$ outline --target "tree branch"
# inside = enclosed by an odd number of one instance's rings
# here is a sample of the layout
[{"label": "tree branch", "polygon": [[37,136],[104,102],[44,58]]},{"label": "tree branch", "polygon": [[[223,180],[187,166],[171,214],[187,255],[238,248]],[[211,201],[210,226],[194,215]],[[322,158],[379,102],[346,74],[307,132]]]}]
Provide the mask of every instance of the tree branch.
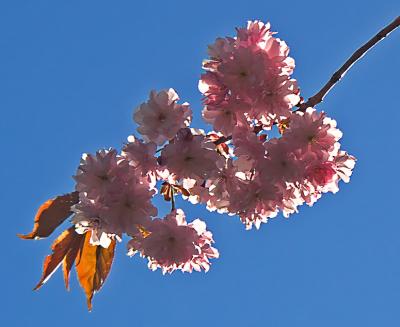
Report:
[{"label": "tree branch", "polygon": [[226,137],[224,136],[220,137],[220,138],[213,142],[216,146],[223,143],[230,141],[232,139],[232,135]]},{"label": "tree branch", "polygon": [[312,96],[305,102],[298,105],[299,107],[298,111],[305,111],[308,107],[312,107],[319,103],[321,103],[330,90],[336,85],[352,66],[361,58],[372,48],[383,39],[387,36],[400,25],[400,15],[395,20],[381,30],[373,37],[352,54],[350,58],[336,71],[325,85],[316,94]]},{"label": "tree branch", "polygon": [[174,196],[175,196],[174,188],[171,186],[170,190],[171,194],[171,212],[175,210],[175,200]]}]

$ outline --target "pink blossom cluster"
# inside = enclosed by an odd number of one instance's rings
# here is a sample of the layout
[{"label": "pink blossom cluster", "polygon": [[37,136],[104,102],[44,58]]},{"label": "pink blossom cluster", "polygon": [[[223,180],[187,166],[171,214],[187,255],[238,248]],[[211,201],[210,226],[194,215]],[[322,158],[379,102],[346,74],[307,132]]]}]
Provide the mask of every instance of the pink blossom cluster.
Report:
[{"label": "pink blossom cluster", "polygon": [[[148,102],[138,107],[134,115],[138,122],[140,133],[147,133],[146,142],[131,135],[119,155],[115,149],[101,150],[94,155],[84,154],[75,176],[76,188],[79,193],[79,203],[72,207],[74,214],[72,220],[79,234],[92,230],[91,244],[108,247],[112,238],[120,239],[124,233],[132,237],[128,249],[129,255],[138,252],[149,260],[149,267],[153,270],[160,267],[164,273],[179,269],[183,271],[202,270],[208,271],[210,264],[209,259],[218,257],[218,251],[212,247],[213,239],[204,222],[198,219],[188,224],[182,210],[175,210],[164,219],[154,218],[157,214],[157,209],[150,200],[157,192],[157,180],[171,181],[182,177],[177,176],[195,177],[199,180],[208,177],[207,172],[216,169],[214,160],[219,159],[213,143],[206,142],[203,136],[193,136],[190,130],[185,128],[190,110],[187,104],[177,105],[178,96],[173,89],[159,92],[152,91]],[[163,144],[163,140],[176,139],[176,146],[181,147],[181,157],[177,158],[172,143],[165,147],[162,159],[156,157],[157,142]],[[189,169],[185,166],[190,161],[203,165],[204,169],[196,169],[195,165]],[[159,120],[159,112],[165,115],[163,119]],[[162,160],[167,161],[169,165],[161,164]],[[172,130],[173,136],[169,136]]]},{"label": "pink blossom cluster", "polygon": [[[301,111],[292,109],[301,101],[296,81],[290,77],[294,68],[294,60],[288,56],[289,50],[286,43],[274,37],[269,25],[256,21],[238,29],[236,38],[219,38],[209,49],[210,59],[203,64],[206,73],[201,76],[199,87],[204,96],[203,119],[215,129],[208,133],[190,127],[192,111],[187,103],[179,104],[179,97],[173,89],[151,92],[148,100],[136,108],[133,116],[142,139],[131,135],[119,154],[115,149],[99,150],[95,155],[84,154],[75,178],[81,201],[73,207],[73,222],[80,233],[92,230],[92,243],[108,247],[111,238],[121,238],[124,233],[132,237],[128,244],[128,255],[138,253],[148,259],[148,267],[153,270],[159,268],[164,272],[209,270],[211,258],[218,258],[218,252],[212,245],[214,241],[204,222],[197,219],[188,223],[182,210],[175,208],[175,196],[179,193],[192,203],[204,203],[208,210],[239,216],[247,228],[256,227],[281,212],[286,217],[296,212],[301,204],[313,205],[325,192],[337,192],[339,180],[348,182],[356,159],[340,149],[339,141],[342,134],[336,127],[335,121],[311,107]],[[157,218],[157,209],[152,203],[152,198],[160,192],[171,205],[171,213],[162,219]],[[271,132],[278,127],[280,137],[271,137]]]},{"label": "pink blossom cluster", "polygon": [[213,125],[213,128],[227,136],[232,134],[234,128],[247,122],[254,122],[262,124],[264,128],[271,128],[273,124],[287,118],[291,115],[291,108],[300,101],[299,92],[296,80],[290,78],[295,65],[293,59],[288,56],[289,49],[285,42],[274,37],[274,33],[270,31],[270,25],[257,21],[247,23],[247,27],[237,29],[237,38],[218,38],[214,44],[209,46],[210,59],[204,61],[203,67],[207,72],[200,77],[199,88],[204,95],[204,104],[203,117],[205,121]]},{"label": "pink blossom cluster", "polygon": [[[79,227],[78,231],[85,232],[89,227],[97,232],[91,234],[97,236],[99,240],[109,243],[106,236],[115,235],[119,237],[124,233],[132,234],[137,232],[137,226],[144,225],[149,221],[151,216],[157,216],[157,208],[152,205],[151,199],[156,192],[150,177],[142,175],[141,170],[131,165],[127,156],[119,155],[115,149],[99,150],[95,155],[85,154],[82,159],[75,178],[76,182],[76,190],[79,191],[80,201],[73,208],[74,213],[73,222]],[[145,147],[151,147],[151,145],[141,144]],[[129,142],[126,147],[130,146]]]},{"label": "pink blossom cluster", "polygon": [[232,137],[234,148],[233,153],[221,168],[217,177],[208,179],[204,186],[209,190],[206,194],[189,191],[197,196],[192,196],[193,201],[205,202],[208,209],[239,216],[248,229],[254,224],[258,229],[261,222],[266,222],[268,218],[275,217],[281,210],[285,218],[297,211],[298,206],[305,203],[311,206],[321,197],[322,193],[338,191],[338,183],[341,179],[348,183],[356,159],[340,149],[339,140],[342,134],[336,127],[336,122],[312,108],[308,108],[305,112],[296,112],[291,115],[290,120],[281,137],[265,141],[263,135],[257,135],[254,130],[245,127],[235,128]]},{"label": "pink blossom cluster", "polygon": [[206,224],[202,221],[197,219],[188,224],[182,209],[174,210],[163,219],[155,219],[142,234],[135,236],[128,244],[129,254],[133,255],[138,251],[149,260],[148,266],[151,270],[162,269],[163,273],[170,272],[179,269],[186,272],[199,271],[203,269],[208,272],[210,265],[209,258],[218,258],[219,254],[217,250],[212,247],[213,240],[211,232],[206,230]]}]

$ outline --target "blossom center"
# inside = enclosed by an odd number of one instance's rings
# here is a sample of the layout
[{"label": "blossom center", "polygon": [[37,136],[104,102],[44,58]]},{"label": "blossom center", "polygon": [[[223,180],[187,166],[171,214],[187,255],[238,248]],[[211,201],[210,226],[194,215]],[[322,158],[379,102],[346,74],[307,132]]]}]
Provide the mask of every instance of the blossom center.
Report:
[{"label": "blossom center", "polygon": [[310,143],[314,143],[316,139],[314,135],[310,135],[308,136],[307,137],[307,141]]},{"label": "blossom center", "polygon": [[97,176],[100,180],[105,181],[107,181],[109,179],[107,175],[105,174],[103,175]]},{"label": "blossom center", "polygon": [[128,200],[126,200],[124,204],[125,207],[131,209],[133,209],[135,207],[133,203]]}]

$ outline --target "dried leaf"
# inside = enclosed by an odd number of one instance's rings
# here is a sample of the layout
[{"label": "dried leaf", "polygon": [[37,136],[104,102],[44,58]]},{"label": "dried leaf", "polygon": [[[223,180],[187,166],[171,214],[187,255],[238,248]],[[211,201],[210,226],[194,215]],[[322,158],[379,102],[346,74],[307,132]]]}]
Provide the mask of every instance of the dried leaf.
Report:
[{"label": "dried leaf", "polygon": [[52,254],[47,256],[44,262],[42,276],[40,280],[33,290],[39,289],[52,275],[62,263],[64,259],[71,251],[75,246],[79,246],[83,239],[83,235],[79,234],[75,232],[75,227],[73,226],[66,230],[53,242],[52,247]]},{"label": "dried leaf", "polygon": [[171,185],[167,182],[163,182],[162,187],[161,185],[160,193],[163,194],[165,201],[171,201],[172,195]]},{"label": "dried leaf", "polygon": [[76,269],[79,282],[86,294],[88,310],[91,311],[92,307],[92,300],[93,296],[103,285],[110,271],[114,256],[116,241],[113,240],[107,249],[100,246],[95,246],[90,243],[91,233],[86,233],[84,243],[79,252],[78,256],[78,260],[76,263]]},{"label": "dried leaf", "polygon": [[253,127],[253,131],[256,135],[263,130],[263,125],[257,125]]},{"label": "dried leaf", "polygon": [[216,149],[218,153],[224,156],[229,156],[229,146],[225,143],[221,143],[216,146]]},{"label": "dried leaf", "polygon": [[185,196],[190,196],[190,192],[182,186],[180,185],[172,185],[172,186],[176,192],[180,192],[181,193]]},{"label": "dried leaf", "polygon": [[144,226],[140,225],[136,225],[136,226],[140,233],[143,238],[147,238],[151,233],[151,232],[147,230]]},{"label": "dried leaf", "polygon": [[258,137],[261,142],[266,142],[268,138],[269,137],[265,134],[261,134],[263,135],[259,135]]},{"label": "dried leaf", "polygon": [[46,237],[50,235],[62,222],[71,215],[71,206],[79,202],[79,192],[72,192],[49,200],[42,204],[38,210],[34,220],[34,226],[32,232],[26,235],[18,234],[19,237],[23,239],[36,239]]},{"label": "dried leaf", "polygon": [[290,121],[289,117],[288,119],[282,120],[278,125],[278,129],[280,134],[284,134],[285,130],[289,127]]},{"label": "dried leaf", "polygon": [[80,237],[76,237],[71,243],[70,249],[66,255],[63,260],[63,273],[65,285],[66,289],[69,290],[69,279],[70,271],[73,265],[81,247],[83,246],[84,236],[80,234],[77,234],[81,236]]}]

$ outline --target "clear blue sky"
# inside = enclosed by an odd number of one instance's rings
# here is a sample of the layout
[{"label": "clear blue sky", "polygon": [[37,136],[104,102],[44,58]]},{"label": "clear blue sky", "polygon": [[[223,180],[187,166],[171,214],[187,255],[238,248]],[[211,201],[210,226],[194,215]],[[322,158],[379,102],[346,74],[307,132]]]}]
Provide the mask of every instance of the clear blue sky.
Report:
[{"label": "clear blue sky", "polygon": [[9,1],[0,3],[0,110],[1,180],[0,197],[3,234],[1,268],[0,325],[5,326],[115,326],[270,326],[274,327],[315,326],[400,326],[400,258],[399,171],[400,167],[399,108],[400,31],[396,31],[358,63],[319,107],[338,121],[339,128],[344,132],[343,147],[359,159],[350,185],[342,185],[339,194],[325,196],[312,208],[304,207],[289,219],[275,218],[258,230],[246,231],[237,218],[210,213],[200,206],[192,206],[179,201],[190,219],[203,218],[213,232],[221,254],[209,273],[175,274],[168,276],[149,271],[143,259],[126,257],[124,243],[119,246],[116,263],[104,288],[95,298],[93,313],[86,312],[85,299],[74,278],[71,292],[65,292],[60,271],[38,293],[31,290],[40,277],[42,263],[53,238],[30,242],[17,239],[16,233],[30,231],[36,208],[47,198],[70,191],[74,186],[72,178],[82,153],[110,146],[118,147],[135,128],[131,119],[132,109],[147,97],[149,90],[174,87],[183,100],[191,102],[195,115],[194,126],[206,127],[201,121],[201,98],[197,85],[206,48],[216,37],[234,34],[234,27],[244,25],[248,19],[270,20],[273,28],[290,46],[297,65],[295,73],[305,98],[316,91],[330,75],[357,47],[400,13],[399,1],[218,1]]}]

